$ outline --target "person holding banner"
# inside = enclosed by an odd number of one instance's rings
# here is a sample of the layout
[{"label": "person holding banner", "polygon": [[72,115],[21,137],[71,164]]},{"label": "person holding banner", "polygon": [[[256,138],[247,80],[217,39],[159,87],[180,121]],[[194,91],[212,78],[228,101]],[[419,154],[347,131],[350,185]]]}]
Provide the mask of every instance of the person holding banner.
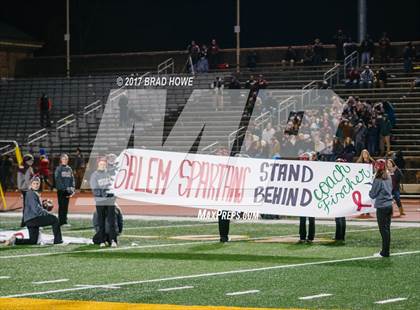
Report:
[{"label": "person holding banner", "polygon": [[[314,239],[315,235],[315,218],[313,217],[308,217],[309,225],[308,235],[307,232],[306,225],[306,221],[307,217],[300,217],[300,221],[299,230],[300,239],[299,242],[301,243],[305,242],[312,243]],[[304,153],[299,156],[300,161],[301,160],[316,160],[316,154],[317,153],[314,152],[310,153]]]},{"label": "person holding banner", "polygon": [[94,197],[96,205],[97,219],[99,228],[97,233],[93,236],[93,242],[100,245],[100,247],[105,247],[106,245],[107,238],[105,220],[109,226],[108,238],[109,237],[111,247],[117,247],[117,240],[116,223],[115,198],[114,194],[108,192],[111,185],[111,176],[107,170],[107,158],[103,157],[98,159],[97,170],[93,172],[90,178],[90,184]]},{"label": "person holding banner", "polygon": [[[346,218],[344,217],[337,217],[336,219],[335,217],[336,226],[335,239],[334,237],[335,242],[340,243],[344,243],[345,239],[346,225]],[[346,162],[346,160],[341,158],[339,158],[335,161],[338,162]]]},{"label": "person holding banner", "polygon": [[[367,149],[363,149],[359,157],[356,162],[356,163],[360,163],[371,164],[374,168],[375,164],[375,161],[371,156],[368,150]],[[372,217],[369,212],[364,214],[362,214],[361,217],[364,216],[371,218]]]},{"label": "person holding banner", "polygon": [[383,158],[376,161],[375,167],[376,173],[369,195],[371,199],[375,199],[374,206],[376,209],[377,220],[382,240],[382,250],[374,256],[389,257],[390,255],[390,243],[391,233],[390,229],[392,213],[393,212],[392,207],[393,198],[392,193],[392,181],[386,169],[386,162]]}]

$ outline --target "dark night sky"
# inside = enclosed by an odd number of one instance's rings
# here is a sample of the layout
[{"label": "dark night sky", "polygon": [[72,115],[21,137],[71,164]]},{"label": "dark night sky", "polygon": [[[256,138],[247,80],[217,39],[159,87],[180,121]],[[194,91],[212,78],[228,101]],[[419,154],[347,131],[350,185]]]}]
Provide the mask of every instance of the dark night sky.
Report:
[{"label": "dark night sky", "polygon": [[[206,43],[213,37],[217,38],[221,47],[234,47],[235,43],[233,28],[236,18],[236,0],[165,0],[113,0],[71,0],[71,10],[72,54],[184,49],[192,38],[201,43]],[[305,44],[319,36],[324,43],[329,43],[337,28],[341,28],[356,39],[357,29],[357,0],[309,0],[301,1],[241,0],[241,47],[274,46],[292,44]],[[65,30],[65,0],[16,0],[3,3],[0,13],[0,21],[10,24],[47,44],[37,55],[51,55],[64,54],[65,48],[63,37]],[[386,30],[393,41],[420,40],[420,0],[387,1],[383,0],[368,0],[368,31],[376,40]]]}]

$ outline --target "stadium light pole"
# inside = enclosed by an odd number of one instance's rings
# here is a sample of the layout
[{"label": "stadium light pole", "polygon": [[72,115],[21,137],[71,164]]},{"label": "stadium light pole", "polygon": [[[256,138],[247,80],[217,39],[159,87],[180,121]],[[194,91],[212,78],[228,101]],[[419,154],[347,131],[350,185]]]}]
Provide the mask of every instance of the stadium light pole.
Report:
[{"label": "stadium light pole", "polygon": [[70,27],[69,23],[70,15],[70,11],[69,0],[66,0],[66,33],[64,37],[64,38],[66,42],[66,75],[68,79],[70,76]]},{"label": "stadium light pole", "polygon": [[365,38],[366,37],[367,25],[366,20],[367,22],[367,13],[366,0],[358,0],[358,40],[360,44]]},{"label": "stadium light pole", "polygon": [[239,73],[240,71],[240,0],[238,0],[236,1],[237,11],[237,22],[234,31],[236,34],[236,72]]}]

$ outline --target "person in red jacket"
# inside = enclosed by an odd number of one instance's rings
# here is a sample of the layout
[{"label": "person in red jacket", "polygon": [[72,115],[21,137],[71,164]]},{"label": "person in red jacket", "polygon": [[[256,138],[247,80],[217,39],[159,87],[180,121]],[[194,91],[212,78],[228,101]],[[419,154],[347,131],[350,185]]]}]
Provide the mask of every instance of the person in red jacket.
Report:
[{"label": "person in red jacket", "polygon": [[49,160],[45,154],[44,154],[40,156],[40,159],[38,167],[38,173],[41,181],[40,192],[41,190],[42,192],[44,183],[52,190],[53,188],[52,184],[49,181],[50,172],[49,168],[49,164],[50,164]]},{"label": "person in red jacket", "polygon": [[51,126],[50,117],[50,112],[52,107],[52,103],[51,98],[47,97],[45,93],[43,93],[39,99],[38,101],[38,105],[40,110],[40,122],[42,127],[49,127]]}]

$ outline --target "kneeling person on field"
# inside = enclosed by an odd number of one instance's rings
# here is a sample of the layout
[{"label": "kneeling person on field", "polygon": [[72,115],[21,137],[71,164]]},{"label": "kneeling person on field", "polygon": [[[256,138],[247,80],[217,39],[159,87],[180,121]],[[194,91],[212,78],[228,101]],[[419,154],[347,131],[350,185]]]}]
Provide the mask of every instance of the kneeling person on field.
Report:
[{"label": "kneeling person on field", "polygon": [[41,198],[38,192],[40,185],[40,178],[36,176],[31,179],[31,188],[27,192],[25,196],[25,207],[23,217],[24,222],[28,229],[29,233],[29,239],[17,239],[16,236],[12,236],[6,243],[6,245],[37,244],[39,236],[39,227],[52,226],[54,237],[54,244],[59,244],[63,243],[59,222],[57,217],[46,210],[47,207],[51,209],[50,202],[46,203],[44,208]]}]

